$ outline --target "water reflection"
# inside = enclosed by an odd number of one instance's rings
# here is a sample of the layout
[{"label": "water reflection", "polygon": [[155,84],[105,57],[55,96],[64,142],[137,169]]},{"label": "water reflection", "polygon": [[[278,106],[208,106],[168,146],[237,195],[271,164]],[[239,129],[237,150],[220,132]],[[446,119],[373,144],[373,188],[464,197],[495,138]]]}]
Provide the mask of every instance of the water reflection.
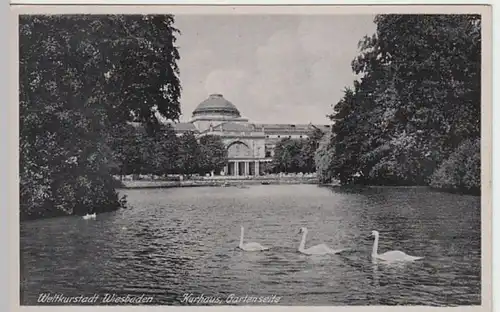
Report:
[{"label": "water reflection", "polygon": [[379,276],[378,260],[374,259],[372,261],[372,272],[373,270],[372,279],[372,286],[375,287],[380,287]]},{"label": "water reflection", "polygon": [[[129,190],[125,192],[133,208],[100,215],[92,222],[73,217],[32,221],[21,224],[21,299],[24,304],[33,304],[41,291],[62,292],[66,295],[109,292],[128,294],[144,293],[154,295],[154,304],[183,304],[181,299],[185,293],[223,296],[231,294],[242,295],[280,295],[282,305],[342,305],[405,304],[446,306],[480,304],[480,198],[439,193],[421,189],[360,189],[350,190],[323,188],[310,185],[284,185],[280,186],[252,186],[248,188],[213,188],[146,190]],[[398,250],[425,257],[422,262],[408,263],[401,266],[372,263],[370,255],[373,241],[364,239],[373,229],[381,232],[379,251]],[[297,252],[301,237],[296,233],[300,227],[307,227],[309,231],[307,242],[310,246],[323,243],[334,248],[351,248],[341,255],[307,256]],[[272,247],[268,252],[248,253],[237,249],[241,224],[247,229],[246,239]]]}]

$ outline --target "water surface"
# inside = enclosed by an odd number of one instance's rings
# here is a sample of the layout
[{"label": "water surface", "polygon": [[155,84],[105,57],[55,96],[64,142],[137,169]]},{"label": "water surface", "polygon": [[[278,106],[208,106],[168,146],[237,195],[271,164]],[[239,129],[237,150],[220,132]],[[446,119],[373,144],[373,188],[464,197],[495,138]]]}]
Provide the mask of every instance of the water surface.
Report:
[{"label": "water surface", "polygon": [[[78,217],[67,217],[21,222],[21,304],[36,304],[40,293],[60,293],[71,296],[113,293],[119,295],[148,295],[154,298],[152,304],[188,304],[182,301],[185,294],[225,299],[231,294],[238,296],[277,296],[280,305],[421,305],[448,306],[481,304],[480,197],[442,193],[420,188],[373,188],[351,191],[307,185],[259,185],[246,188],[220,188],[210,187],[138,190],[124,190],[131,208],[98,215],[96,220],[84,220]],[[372,263],[369,257],[373,241],[366,238],[373,229],[380,232],[379,252],[398,249],[409,254],[426,257],[423,261],[397,266]],[[296,252],[301,238],[298,231],[301,226],[309,229],[306,246],[324,243],[333,248],[351,248],[349,253],[330,256],[306,256]],[[240,225],[246,226],[245,241],[255,241],[273,248],[266,252],[255,253],[243,252],[235,248],[239,243]]]}]

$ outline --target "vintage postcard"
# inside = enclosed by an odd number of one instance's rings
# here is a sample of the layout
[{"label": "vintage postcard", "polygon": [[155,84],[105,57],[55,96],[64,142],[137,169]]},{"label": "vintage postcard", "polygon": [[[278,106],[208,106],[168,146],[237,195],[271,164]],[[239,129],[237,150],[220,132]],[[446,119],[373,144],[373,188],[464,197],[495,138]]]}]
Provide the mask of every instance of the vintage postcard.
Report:
[{"label": "vintage postcard", "polygon": [[19,193],[10,219],[16,238],[12,256],[18,267],[12,270],[11,280],[20,285],[15,307],[117,306],[121,309],[160,306],[190,311],[201,306],[214,309],[248,307],[273,311],[341,308],[350,310],[447,308],[491,311],[491,10],[489,6],[190,6],[12,6],[12,74],[19,87],[11,93],[19,129],[18,167]]}]

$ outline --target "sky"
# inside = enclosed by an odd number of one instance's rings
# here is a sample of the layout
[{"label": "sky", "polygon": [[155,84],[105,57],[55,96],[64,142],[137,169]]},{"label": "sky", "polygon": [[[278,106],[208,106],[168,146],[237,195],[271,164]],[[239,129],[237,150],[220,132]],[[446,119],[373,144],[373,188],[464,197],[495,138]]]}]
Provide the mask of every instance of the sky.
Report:
[{"label": "sky", "polygon": [[344,87],[352,85],[355,78],[351,68],[351,61],[359,54],[358,43],[364,36],[376,33],[372,15],[340,15],[334,16],[302,15],[176,15],[175,25],[181,32],[177,41],[181,58],[179,62],[181,84],[183,89],[181,99],[182,121],[188,121],[197,105],[213,93],[221,94],[238,108],[243,117],[249,118],[251,122],[262,123],[328,123],[326,115],[332,113],[332,106],[342,98]]}]

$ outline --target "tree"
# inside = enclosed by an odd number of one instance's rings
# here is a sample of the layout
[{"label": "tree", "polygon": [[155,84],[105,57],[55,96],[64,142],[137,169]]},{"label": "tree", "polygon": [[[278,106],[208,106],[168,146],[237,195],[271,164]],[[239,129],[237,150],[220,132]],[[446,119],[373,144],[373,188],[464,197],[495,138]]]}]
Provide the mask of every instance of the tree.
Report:
[{"label": "tree", "polygon": [[328,183],[332,182],[333,177],[332,175],[333,171],[331,167],[334,162],[334,158],[335,156],[333,148],[331,144],[332,142],[332,132],[328,132],[323,136],[315,153],[315,162],[316,170],[318,177],[320,183]]},{"label": "tree", "polygon": [[108,143],[112,151],[114,160],[116,161],[118,165],[116,171],[111,173],[122,175],[134,174],[139,172],[140,165],[142,161],[140,152],[142,139],[139,137],[138,128],[126,123],[123,124],[119,123],[112,126],[109,132]]},{"label": "tree", "polygon": [[164,175],[178,171],[176,165],[179,149],[179,141],[173,128],[170,124],[160,126],[157,131],[152,134],[148,134],[145,126],[134,126],[127,124],[117,124],[112,129],[109,140],[109,145],[113,152],[113,157],[117,160],[118,166],[118,174],[122,175],[129,174],[141,174]]},{"label": "tree", "polygon": [[463,139],[480,137],[480,21],[478,16],[460,15],[378,15],[375,19],[377,33],[360,41],[360,55],[353,60],[352,67],[354,72],[363,78],[354,83],[354,89],[345,91],[344,97],[336,106],[331,118],[334,122],[332,151],[336,156],[331,167],[332,175],[339,178],[342,183],[422,184],[428,184],[430,177],[442,161],[447,158]]},{"label": "tree", "polygon": [[274,149],[274,153],[272,163],[271,162],[272,171],[276,172],[295,173],[310,173],[315,172],[316,168],[315,161],[315,154],[320,141],[324,134],[320,129],[314,128],[310,133],[307,139],[298,139],[284,138],[277,143]]},{"label": "tree", "polygon": [[436,188],[469,193],[480,195],[481,187],[481,167],[480,138],[468,139],[462,142],[460,146],[453,152],[447,160],[442,163],[438,169],[432,174],[430,186]]},{"label": "tree", "polygon": [[270,174],[274,172],[274,170],[273,166],[271,162],[263,162],[259,164],[260,168],[260,171],[265,174]]},{"label": "tree", "polygon": [[299,166],[301,172],[311,173],[316,171],[315,160],[315,153],[319,146],[320,141],[324,135],[323,131],[315,127],[311,132],[307,139],[302,142],[302,145],[299,158],[299,162],[298,166]]},{"label": "tree", "polygon": [[145,129],[140,133],[142,134],[141,139],[141,171],[137,173],[163,176],[177,171],[177,161],[179,153],[179,140],[176,135],[175,131],[171,125],[167,124],[168,125],[159,126],[157,131],[152,134],[148,134]]},{"label": "tree", "polygon": [[200,138],[200,154],[201,158],[199,162],[200,170],[199,174],[204,174],[214,172],[220,172],[224,167],[227,163],[227,150],[220,137],[211,135],[207,135]]},{"label": "tree", "polygon": [[177,166],[179,173],[188,175],[189,176],[196,173],[199,173],[200,169],[200,164],[199,162],[202,158],[201,149],[199,144],[193,132],[187,132],[179,137],[179,152],[177,162]]},{"label": "tree", "polygon": [[58,15],[48,16],[27,15],[20,17],[20,69],[20,160],[21,218],[27,218],[65,214],[82,214],[92,210],[107,210],[117,208],[120,204],[110,172],[114,166],[112,152],[108,146],[108,134],[116,125],[135,120],[144,122],[151,133],[158,126],[158,115],[168,119],[177,119],[180,111],[179,104],[180,89],[176,61],[180,58],[174,45],[176,32],[172,16],[132,16]]},{"label": "tree", "polygon": [[[335,107],[335,111],[330,117],[333,122],[332,135],[330,139],[335,141],[330,143],[331,147],[325,147],[326,142],[323,142],[323,146],[336,157],[329,157],[332,161],[331,167],[327,166],[332,170],[331,176],[339,180],[344,184],[352,182],[355,178],[355,174],[363,171],[362,166],[359,160],[364,134],[360,131],[364,130],[358,126],[363,123],[363,116],[358,112],[362,108],[356,104],[357,99],[355,90],[345,89],[344,96],[341,100]],[[355,82],[355,88],[360,88],[360,84]],[[319,167],[326,171],[324,164]],[[323,157],[323,163],[327,159],[325,154]]]},{"label": "tree", "polygon": [[158,173],[163,175],[167,174],[174,173],[178,170],[177,165],[177,160],[179,156],[179,151],[180,143],[178,138],[173,128],[170,124],[165,126],[158,136],[156,141],[159,146],[158,150],[156,151],[156,155],[160,156],[161,161],[158,164],[156,168]]},{"label": "tree", "polygon": [[[179,100],[181,89],[177,62],[180,58],[175,42],[179,31],[173,26],[175,18],[171,15],[120,15],[110,17],[105,21],[112,25],[112,32],[106,35],[101,41],[107,43],[100,52],[107,56],[107,61],[104,67],[106,75],[106,91],[109,99],[113,99],[110,116],[117,116],[118,122],[122,120],[137,121],[146,124],[148,133],[160,127],[158,115],[171,120],[177,120],[180,114],[180,107]],[[100,20],[96,24],[102,25],[104,21]]]},{"label": "tree", "polygon": [[304,144],[305,140],[299,140],[287,138],[284,138],[277,143],[274,150],[274,154],[272,162],[274,172],[296,173],[301,171],[303,162],[301,158]]}]

